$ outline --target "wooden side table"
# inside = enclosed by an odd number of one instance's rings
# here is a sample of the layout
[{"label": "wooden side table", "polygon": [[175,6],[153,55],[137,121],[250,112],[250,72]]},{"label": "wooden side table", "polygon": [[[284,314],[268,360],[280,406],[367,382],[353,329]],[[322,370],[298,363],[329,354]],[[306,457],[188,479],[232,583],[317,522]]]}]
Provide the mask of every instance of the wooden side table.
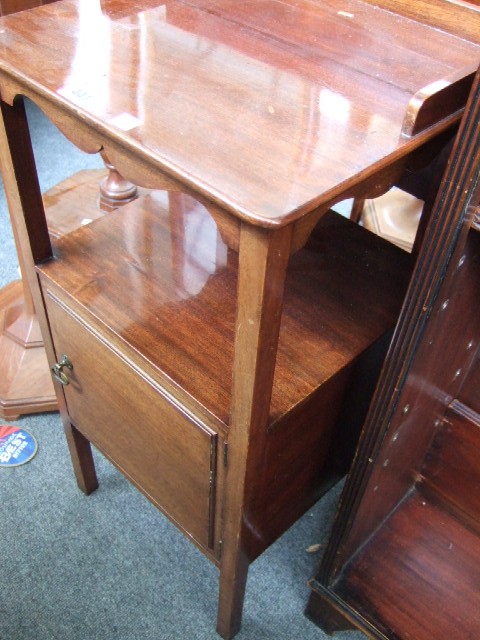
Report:
[{"label": "wooden side table", "polygon": [[[89,443],[93,443],[221,569],[217,631],[229,639],[239,630],[249,564],[314,502],[331,479],[331,443],[342,444],[344,424],[338,420],[357,365],[395,323],[409,274],[409,256],[328,211],[331,205],[345,198],[385,192],[407,167],[458,120],[473,75],[472,60],[480,55],[479,46],[361,2],[310,4],[216,0],[190,2],[143,0],[132,8],[113,0],[95,4],[66,0],[30,13],[3,18],[0,63],[1,112],[0,149],[6,184],[58,392],[58,398],[79,486],[88,494],[98,486]],[[21,96],[30,97],[84,152],[103,152],[128,180],[156,191],[75,232],[51,244],[35,171]],[[35,62],[39,46],[43,52],[42,64]],[[52,37],[52,15],[58,31]]]}]

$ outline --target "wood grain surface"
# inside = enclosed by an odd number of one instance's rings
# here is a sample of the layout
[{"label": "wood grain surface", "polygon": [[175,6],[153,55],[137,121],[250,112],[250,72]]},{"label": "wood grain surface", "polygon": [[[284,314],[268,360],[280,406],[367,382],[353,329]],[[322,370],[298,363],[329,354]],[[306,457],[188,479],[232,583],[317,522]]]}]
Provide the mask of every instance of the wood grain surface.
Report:
[{"label": "wood grain surface", "polygon": [[[38,267],[44,274],[124,341],[130,344],[166,378],[187,391],[191,402],[197,402],[225,425],[229,425],[237,292],[238,256],[224,244],[213,219],[204,208],[188,196],[170,198],[166,192],[156,192],[57,240],[54,246],[55,260]],[[323,218],[306,248],[292,257],[288,273],[269,423],[273,424],[310,396],[325,382],[361,354],[364,349],[394,325],[408,280],[411,258],[405,253],[333,212]]]},{"label": "wood grain surface", "polygon": [[[9,101],[19,91],[47,101],[41,106],[50,112],[53,98],[59,112],[51,113],[68,136],[80,142],[83,129],[65,116],[67,110],[94,127],[91,149],[105,147],[108,157],[125,177],[140,185],[147,174],[137,164],[142,157],[175,180],[210,197],[229,210],[260,225],[279,225],[339,196],[340,192],[377,173],[387,159],[389,163],[425,142],[421,135],[409,140],[401,139],[402,124],[409,99],[424,87],[466,69],[473,70],[480,59],[479,45],[357,0],[320,2],[233,2],[226,0],[187,2],[171,0],[162,4],[154,0],[131,3],[110,1],[99,3],[65,0],[29,12],[4,17],[0,37],[0,76],[4,76],[2,94]],[[125,149],[135,151],[137,162],[126,164],[120,157]],[[110,130],[117,143],[105,141],[104,130]],[[10,89],[5,83],[5,73],[10,77]]]}]

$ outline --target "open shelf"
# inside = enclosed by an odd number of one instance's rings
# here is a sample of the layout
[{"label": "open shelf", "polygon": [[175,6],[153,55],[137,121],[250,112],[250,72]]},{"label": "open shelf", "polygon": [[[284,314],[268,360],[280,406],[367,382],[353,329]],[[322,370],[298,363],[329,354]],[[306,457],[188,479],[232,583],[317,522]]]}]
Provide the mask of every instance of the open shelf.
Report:
[{"label": "open shelf", "polygon": [[[39,267],[40,272],[85,311],[152,365],[161,380],[167,380],[201,405],[211,417],[227,425],[230,410],[238,257],[223,241],[213,219],[205,208],[190,197],[166,192],[153,192],[112,213],[57,240],[55,244],[56,259]],[[288,275],[270,418],[271,423],[277,422],[318,391],[321,386],[353,362],[369,346],[395,325],[408,279],[410,260],[408,255],[333,212],[329,212],[320,222],[306,247],[293,256]]]},{"label": "open shelf", "polygon": [[466,527],[448,511],[427,500],[420,492],[415,490],[404,501],[343,572],[335,586],[335,591],[348,605],[392,640],[430,640],[434,638],[477,638],[480,624],[480,537]]}]

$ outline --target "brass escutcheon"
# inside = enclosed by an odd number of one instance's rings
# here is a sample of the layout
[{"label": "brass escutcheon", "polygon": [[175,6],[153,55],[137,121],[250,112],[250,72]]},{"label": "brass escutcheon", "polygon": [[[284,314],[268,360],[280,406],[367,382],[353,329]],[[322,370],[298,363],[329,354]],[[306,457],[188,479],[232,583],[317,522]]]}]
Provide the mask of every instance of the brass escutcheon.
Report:
[{"label": "brass escutcheon", "polygon": [[66,354],[62,354],[59,362],[54,365],[51,370],[54,377],[57,380],[63,385],[65,386],[69,384],[69,380],[67,376],[63,370],[65,367],[72,371],[73,365],[72,363]]}]

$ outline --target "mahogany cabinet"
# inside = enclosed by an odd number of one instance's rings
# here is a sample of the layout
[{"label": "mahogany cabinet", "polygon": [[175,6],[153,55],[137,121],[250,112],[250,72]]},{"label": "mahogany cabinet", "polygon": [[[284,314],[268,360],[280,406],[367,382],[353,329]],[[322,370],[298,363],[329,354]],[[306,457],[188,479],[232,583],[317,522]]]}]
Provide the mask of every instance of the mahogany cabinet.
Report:
[{"label": "mahogany cabinet", "polygon": [[480,237],[478,229],[480,194],[480,76],[479,72],[443,181],[392,344],[362,435],[326,553],[316,578],[311,581],[312,592],[306,613],[328,632],[356,626],[372,638],[395,640],[442,638],[477,638],[480,633],[480,400],[478,384],[480,380]]},{"label": "mahogany cabinet", "polygon": [[[54,259],[37,266],[56,359],[52,372],[64,394],[70,424],[101,451],[213,561],[219,563],[223,536],[222,518],[225,478],[229,458],[228,441],[238,270],[238,256],[226,246],[210,213],[191,197],[167,192],[154,192],[93,223],[58,239],[54,244]],[[377,374],[376,351],[381,358],[383,340],[395,324],[410,271],[410,256],[331,211],[322,219],[305,248],[293,257],[288,273],[266,442],[251,482],[252,495],[247,506],[253,537],[248,551],[252,560],[303,514],[348,466],[351,444],[361,425],[362,414],[354,411],[354,396],[373,385]],[[353,417],[337,419],[344,403],[351,403]],[[336,456],[330,449],[332,439],[338,441]]]},{"label": "mahogany cabinet", "polygon": [[[480,54],[480,45],[359,0],[322,2],[202,0],[184,1],[65,0],[2,19],[0,58],[0,159],[16,234],[57,387],[58,400],[78,484],[88,494],[98,486],[90,445],[94,444],[220,568],[217,631],[227,639],[239,630],[249,564],[311,506],[343,468],[363,417],[360,402],[375,381],[384,342],[397,320],[411,272],[410,256],[331,211],[331,205],[351,197],[365,197],[386,192],[406,171],[414,171],[434,155],[459,120]],[[38,184],[23,99],[32,99],[83,152],[103,154],[127,180],[150,191],[113,213],[52,241]]]}]

